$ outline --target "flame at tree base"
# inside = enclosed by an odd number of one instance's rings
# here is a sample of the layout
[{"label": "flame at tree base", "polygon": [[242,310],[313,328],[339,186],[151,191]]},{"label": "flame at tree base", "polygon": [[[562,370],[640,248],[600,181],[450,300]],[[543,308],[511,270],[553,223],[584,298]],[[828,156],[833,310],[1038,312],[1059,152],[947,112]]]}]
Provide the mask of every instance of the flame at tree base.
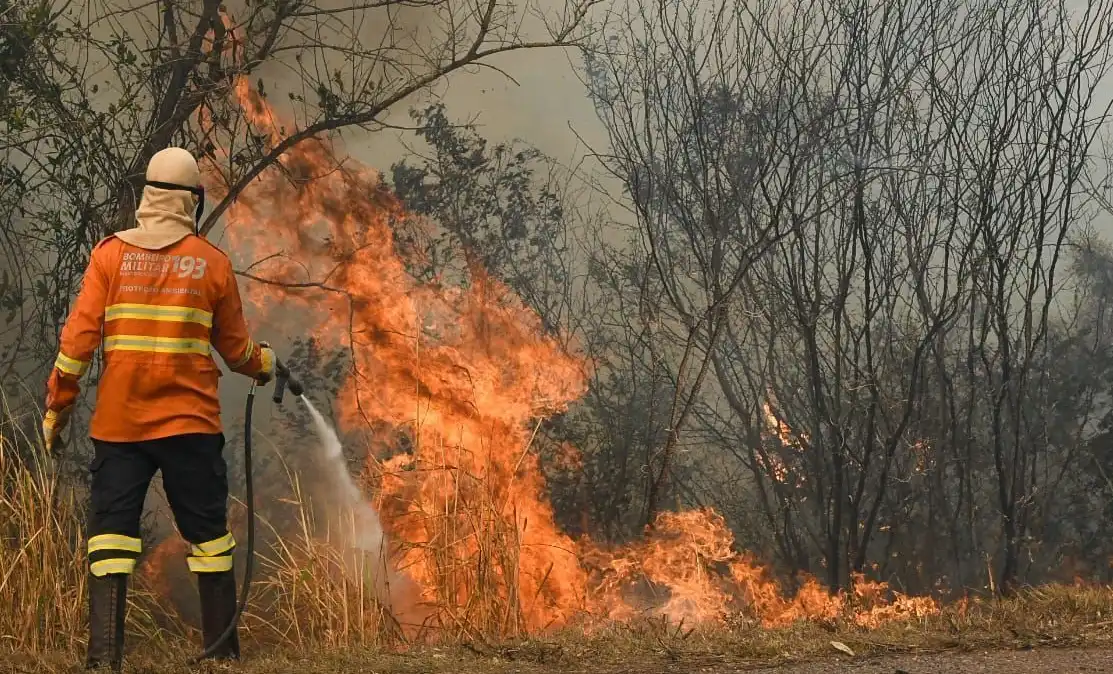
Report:
[{"label": "flame at tree base", "polygon": [[[790,598],[759,563],[734,551],[734,538],[721,516],[709,510],[661,514],[645,539],[612,549],[569,537],[557,527],[534,446],[538,419],[562,411],[586,391],[585,365],[544,332],[538,318],[504,285],[473,268],[469,283],[454,286],[419,282],[409,274],[393,240],[395,227],[421,228],[373,172],[348,158],[340,167],[324,141],[314,139],[296,145],[241,194],[225,218],[234,249],[257,260],[244,287],[245,300],[263,320],[296,312],[319,346],[345,352],[352,368],[338,395],[339,423],[351,435],[367,435],[394,454],[380,458],[369,450],[363,481],[390,541],[392,566],[418,589],[410,614],[423,615],[422,623],[403,626],[409,637],[440,638],[479,634],[497,639],[576,625],[588,628],[647,615],[689,624],[721,624],[742,615],[765,627],[781,627],[803,619],[831,620],[845,616],[863,628],[938,613],[939,605],[932,598],[903,596],[857,575],[851,593],[831,594],[809,577]],[[234,90],[247,117],[275,143],[282,139],[277,116],[244,80]],[[218,194],[225,183],[218,159],[205,167],[210,190]]]},{"label": "flame at tree base", "polygon": [[[602,573],[593,590],[604,601],[596,615],[624,621],[644,613],[687,624],[724,624],[736,617],[745,617],[767,628],[786,627],[800,620],[831,621],[845,617],[861,628],[875,628],[886,622],[926,617],[940,612],[939,602],[929,597],[911,597],[889,590],[887,584],[867,580],[861,573],[853,575],[853,592],[832,594],[814,578],[803,575],[800,587],[790,599],[764,566],[734,550],[734,537],[721,516],[709,509],[660,514],[651,533],[642,541],[610,552],[589,548],[584,555],[585,563]],[[627,590],[641,581],[658,589],[657,599],[639,611],[624,596]]]}]

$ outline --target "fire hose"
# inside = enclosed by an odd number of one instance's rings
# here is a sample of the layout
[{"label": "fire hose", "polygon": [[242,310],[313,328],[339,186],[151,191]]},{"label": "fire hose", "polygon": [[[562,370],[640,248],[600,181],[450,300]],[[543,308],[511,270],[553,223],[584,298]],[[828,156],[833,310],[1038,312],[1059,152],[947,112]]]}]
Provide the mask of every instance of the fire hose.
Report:
[{"label": "fire hose", "polygon": [[[245,495],[247,511],[247,532],[246,555],[244,574],[238,606],[229,624],[223,633],[199,655],[191,663],[196,664],[212,655],[234,632],[247,605],[253,567],[255,522],[252,465],[252,418],[257,382],[253,381],[246,400],[244,419],[245,432],[244,439],[244,457]],[[273,403],[282,404],[287,386],[293,395],[300,397],[303,393],[302,385],[282,362],[276,359],[275,370],[275,387],[272,397]]]}]

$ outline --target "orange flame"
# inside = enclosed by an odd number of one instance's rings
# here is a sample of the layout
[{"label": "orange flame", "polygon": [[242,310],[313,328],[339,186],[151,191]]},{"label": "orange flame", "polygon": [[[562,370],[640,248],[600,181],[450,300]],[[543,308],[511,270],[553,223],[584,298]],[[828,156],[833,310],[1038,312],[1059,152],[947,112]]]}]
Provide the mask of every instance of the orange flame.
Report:
[{"label": "orange flame", "polygon": [[[410,217],[373,171],[348,159],[341,169],[324,142],[311,139],[281,156],[279,170],[267,171],[241,195],[226,216],[233,245],[262,259],[251,272],[269,283],[247,283],[249,298],[262,314],[271,306],[295,312],[320,343],[349,352],[353,370],[340,392],[340,422],[347,430],[365,429],[367,422],[405,430],[412,450],[379,462],[369,456],[368,474],[379,485],[375,503],[397,548],[396,564],[421,588],[422,601],[438,610],[442,625],[478,625],[507,634],[570,624],[579,617],[625,620],[643,611],[690,622],[722,621],[733,611],[750,612],[768,626],[784,625],[802,618],[834,618],[851,601],[864,606],[854,619],[863,625],[930,613],[935,602],[927,598],[883,600],[888,588],[857,578],[853,598],[830,594],[812,578],[790,599],[758,564],[733,552],[733,538],[722,517],[709,510],[661,514],[651,536],[626,547],[607,551],[586,541],[574,542],[556,526],[537,457],[530,449],[536,419],[563,410],[585,392],[584,364],[566,353],[508,288],[475,267],[465,288],[420,283],[410,276],[395,249],[393,228],[409,224]],[[274,112],[241,80],[235,90],[249,119],[275,143],[281,137]],[[766,407],[772,429],[786,445],[801,448],[805,437],[793,432]]]},{"label": "orange flame", "polygon": [[[710,510],[661,514],[646,538],[623,547],[605,548],[586,539],[574,541],[557,527],[533,442],[538,419],[565,410],[586,391],[585,365],[545,332],[539,320],[505,285],[474,267],[464,287],[420,282],[408,274],[393,235],[398,227],[427,227],[410,216],[372,170],[347,158],[341,167],[325,141],[313,138],[293,147],[240,194],[224,217],[233,247],[256,258],[243,289],[248,305],[263,317],[274,309],[293,317],[324,347],[345,350],[352,368],[339,393],[339,423],[349,433],[387,428],[404,437],[408,448],[380,461],[368,451],[366,480],[378,489],[373,501],[394,544],[394,564],[417,585],[438,626],[457,633],[479,630],[508,636],[572,624],[628,619],[643,613],[694,623],[719,622],[741,612],[772,628],[803,619],[833,619],[853,607],[855,623],[867,628],[886,621],[921,617],[939,610],[933,599],[906,597],[856,575],[852,594],[831,594],[811,577],[789,598],[775,579],[749,556],[735,553],[734,539],[722,516]],[[242,77],[233,92],[249,122],[272,147],[284,137],[277,115]],[[803,452],[807,438],[790,430],[766,404],[765,411],[771,430],[787,446]],[[205,164],[206,179],[218,199],[227,182],[220,163],[229,153],[217,147],[214,160]],[[575,448],[563,447],[560,454],[570,466],[580,460]],[[202,130],[212,130],[208,116],[201,114]],[[772,473],[788,479],[783,465]]]},{"label": "orange flame", "polygon": [[[798,453],[803,452],[808,442],[808,436],[804,433],[792,429],[774,410],[773,406],[766,401],[763,405],[763,416],[769,433],[778,440],[780,447],[786,450],[792,450]],[[790,471],[783,458],[775,452],[763,451],[757,455],[757,461],[766,474],[782,484],[787,484],[791,476],[795,476],[794,485],[801,488],[804,483],[804,476],[798,472]]]}]

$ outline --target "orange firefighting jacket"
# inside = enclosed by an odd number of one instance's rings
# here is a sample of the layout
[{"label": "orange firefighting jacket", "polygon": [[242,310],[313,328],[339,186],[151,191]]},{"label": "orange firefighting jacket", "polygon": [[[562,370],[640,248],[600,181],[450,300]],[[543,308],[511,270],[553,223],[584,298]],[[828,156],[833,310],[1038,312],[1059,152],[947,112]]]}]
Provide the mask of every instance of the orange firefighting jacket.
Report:
[{"label": "orange firefighting jacket", "polygon": [[218,394],[220,371],[211,354],[214,349],[233,372],[253,377],[273,370],[272,355],[250,338],[230,260],[220,250],[201,237],[192,234],[161,250],[145,250],[110,235],[94,248],[80,290],[61,334],[60,351],[48,381],[47,414],[55,418],[67,416],[78,394],[80,377],[86,372],[96,351],[103,344],[103,369],[89,435],[95,439],[117,442],[141,441],[182,434],[222,432]]}]

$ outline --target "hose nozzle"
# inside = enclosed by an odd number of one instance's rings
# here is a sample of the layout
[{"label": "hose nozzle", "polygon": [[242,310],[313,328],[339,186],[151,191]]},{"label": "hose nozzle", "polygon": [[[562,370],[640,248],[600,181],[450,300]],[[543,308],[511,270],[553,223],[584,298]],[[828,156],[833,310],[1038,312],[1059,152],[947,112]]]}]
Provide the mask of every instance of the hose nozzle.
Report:
[{"label": "hose nozzle", "polygon": [[296,396],[301,396],[304,390],[302,385],[291,373],[282,361],[276,359],[275,370],[275,387],[272,399],[275,403],[283,403],[285,389],[288,387],[291,393]]}]

